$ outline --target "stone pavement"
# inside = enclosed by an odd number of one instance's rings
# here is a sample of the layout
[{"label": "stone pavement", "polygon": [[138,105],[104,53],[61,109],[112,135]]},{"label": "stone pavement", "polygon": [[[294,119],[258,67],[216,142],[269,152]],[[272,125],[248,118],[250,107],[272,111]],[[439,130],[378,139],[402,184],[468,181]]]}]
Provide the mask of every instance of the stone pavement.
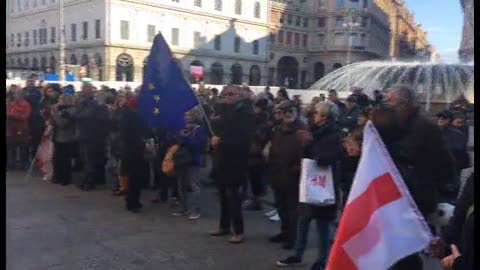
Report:
[{"label": "stone pavement", "polygon": [[[286,257],[290,252],[281,250],[279,246],[268,242],[267,237],[278,232],[279,224],[269,222],[262,214],[267,211],[255,212],[244,211],[246,242],[239,245],[234,245],[227,242],[227,238],[218,238],[210,237],[207,232],[217,227],[218,209],[215,190],[211,188],[205,188],[202,193],[203,215],[200,220],[192,221],[184,217],[174,217],[170,215],[171,211],[167,205],[156,205],[149,202],[155,193],[147,191],[142,194],[143,210],[139,215],[125,211],[123,197],[113,197],[107,189],[100,189],[89,192],[84,192],[71,185],[67,186],[56,185],[43,181],[38,177],[33,177],[29,183],[24,182],[24,172],[8,172],[6,182],[7,247],[6,254],[8,270],[137,270],[193,270],[197,269],[232,270],[257,270],[279,269],[273,264],[277,259]],[[305,265],[287,269],[309,269],[316,256],[316,230],[311,227],[308,248],[304,257]],[[432,261],[428,261],[425,269],[437,269]]]}]

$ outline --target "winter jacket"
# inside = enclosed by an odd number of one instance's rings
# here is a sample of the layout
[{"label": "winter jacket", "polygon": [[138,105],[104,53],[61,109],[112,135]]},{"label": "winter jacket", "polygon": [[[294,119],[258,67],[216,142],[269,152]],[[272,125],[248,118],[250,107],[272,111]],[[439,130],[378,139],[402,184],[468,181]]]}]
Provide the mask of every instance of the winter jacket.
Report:
[{"label": "winter jacket", "polygon": [[26,101],[30,104],[31,110],[31,114],[29,120],[29,124],[31,133],[33,138],[40,140],[41,137],[45,128],[45,122],[40,112],[41,106],[42,93],[40,87],[29,87],[22,90],[25,96]]},{"label": "winter jacket", "polygon": [[354,129],[357,125],[358,118],[361,112],[361,110],[359,106],[355,106],[350,110],[346,110],[345,113],[340,121],[341,128],[343,129],[345,128],[349,130],[350,131]]},{"label": "winter jacket", "polygon": [[302,203],[299,204],[299,214],[320,218],[327,221],[331,221],[335,218],[338,201],[339,187],[339,164],[342,157],[342,153],[341,134],[339,128],[333,120],[330,120],[320,126],[314,126],[311,130],[313,137],[313,141],[306,145],[305,150],[303,154],[303,158],[316,160],[318,166],[331,166],[335,191],[337,199],[335,204],[327,206],[315,206]]},{"label": "winter jacket", "polygon": [[191,156],[191,166],[205,166],[204,157],[205,153],[207,136],[205,128],[203,126],[195,124],[188,124],[185,128],[180,131],[180,140],[182,145],[188,149]]},{"label": "winter jacket", "polygon": [[301,158],[303,151],[303,147],[301,143],[297,138],[296,132],[300,130],[307,130],[307,126],[298,119],[294,121],[294,122],[280,126],[275,129],[271,141],[271,145],[267,168],[272,187],[279,190],[292,192],[298,194]]},{"label": "winter jacket", "polygon": [[249,167],[266,166],[263,158],[262,152],[268,141],[269,140],[272,127],[268,120],[268,115],[265,113],[255,114],[255,133],[252,142],[250,146],[248,162]]},{"label": "winter jacket", "polygon": [[146,124],[141,118],[138,112],[133,110],[130,108],[125,108],[122,112],[119,128],[120,136],[120,140],[123,145],[121,154],[120,159],[126,163],[134,163],[140,160],[144,160],[145,139],[153,137],[153,135],[150,130]]},{"label": "winter jacket", "polygon": [[424,117],[419,115],[413,115],[407,122],[404,128],[399,129],[392,132],[379,132],[394,162],[397,167],[421,213],[427,217],[436,210],[439,202],[439,194],[449,181],[455,177],[454,162],[440,131],[437,125]]},{"label": "winter jacket", "polygon": [[72,113],[75,108],[68,106],[65,106],[51,110],[51,119],[53,123],[53,142],[63,143],[72,142],[76,140],[76,127],[75,122],[72,118]]},{"label": "winter jacket", "polygon": [[220,137],[220,142],[213,154],[213,161],[212,176],[218,184],[229,185],[241,185],[245,180],[245,175],[248,169],[248,161],[249,147],[254,134],[255,121],[253,113],[250,106],[245,101],[241,101],[234,105],[226,105],[218,106],[217,111],[219,117],[212,124],[216,136]]},{"label": "winter jacket", "polygon": [[13,100],[7,104],[7,126],[9,130],[7,132],[10,138],[7,138],[9,142],[18,143],[29,143],[31,136],[30,132],[29,121],[31,114],[31,108],[29,104],[26,100]]},{"label": "winter jacket", "polygon": [[109,115],[105,107],[99,104],[91,97],[83,101],[77,106],[77,110],[73,115],[73,119],[75,119],[77,124],[77,135],[79,141],[92,142],[101,142],[105,141],[108,133],[109,127]]},{"label": "winter jacket", "polygon": [[459,129],[450,125],[442,129],[444,137],[449,148],[455,160],[456,171],[459,171],[463,169],[468,168],[470,164],[469,156],[467,151],[468,135],[463,132]]},{"label": "winter jacket", "polygon": [[360,157],[359,156],[353,157],[348,156],[344,154],[341,161],[340,175],[340,184],[341,188],[344,193],[343,196],[344,202],[346,201],[347,197],[352,185],[353,181],[358,165]]}]

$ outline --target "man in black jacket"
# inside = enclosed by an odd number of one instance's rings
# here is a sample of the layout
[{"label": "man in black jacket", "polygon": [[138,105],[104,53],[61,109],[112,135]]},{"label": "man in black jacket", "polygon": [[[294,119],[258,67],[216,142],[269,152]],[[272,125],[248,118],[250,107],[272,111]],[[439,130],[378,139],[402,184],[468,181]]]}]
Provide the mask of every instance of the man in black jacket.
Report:
[{"label": "man in black jacket", "polygon": [[[437,126],[419,113],[419,105],[414,91],[410,88],[403,86],[399,86],[390,90],[386,95],[382,106],[374,109],[372,116],[372,120],[380,134],[395,164],[402,176],[417,206],[425,218],[435,211],[439,202],[439,192],[454,175],[454,162],[442,137],[442,133]],[[422,263],[417,253],[403,259],[393,266],[392,270],[411,270],[422,269]]]},{"label": "man in black jacket", "polygon": [[84,167],[84,174],[80,188],[86,191],[93,189],[95,185],[99,180],[104,179],[105,157],[105,143],[108,132],[109,115],[106,107],[99,104],[94,100],[93,91],[93,86],[88,83],[82,84],[82,90],[79,96],[79,103],[76,110],[71,117],[76,120],[77,126],[77,132],[81,156]]},{"label": "man in black jacket", "polygon": [[245,98],[241,88],[233,85],[227,85],[222,92],[224,99],[224,106],[216,118],[214,126],[215,136],[212,137],[211,142],[214,152],[214,167],[212,170],[212,176],[218,185],[220,198],[220,222],[218,230],[210,233],[213,236],[219,236],[229,234],[231,225],[233,225],[233,236],[228,240],[232,243],[240,243],[244,240],[243,233],[243,219],[241,209],[241,202],[239,190],[240,186],[246,181],[246,176],[248,169],[249,148],[254,132],[255,121],[251,106]]}]

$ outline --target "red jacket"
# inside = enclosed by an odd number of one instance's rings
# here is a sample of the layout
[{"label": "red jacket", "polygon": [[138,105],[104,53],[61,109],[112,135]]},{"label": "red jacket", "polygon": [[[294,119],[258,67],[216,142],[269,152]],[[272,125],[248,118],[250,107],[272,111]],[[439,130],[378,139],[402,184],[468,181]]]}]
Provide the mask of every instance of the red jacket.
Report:
[{"label": "red jacket", "polygon": [[29,104],[26,100],[15,100],[7,103],[7,134],[10,135],[11,139],[17,142],[28,142],[30,139],[29,124],[29,120],[31,112],[31,108]]}]

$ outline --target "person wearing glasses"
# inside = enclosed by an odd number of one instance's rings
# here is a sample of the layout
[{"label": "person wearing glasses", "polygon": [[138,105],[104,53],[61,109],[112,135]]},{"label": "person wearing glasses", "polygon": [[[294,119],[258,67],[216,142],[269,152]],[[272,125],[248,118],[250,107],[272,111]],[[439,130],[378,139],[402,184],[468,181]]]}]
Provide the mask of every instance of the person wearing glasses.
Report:
[{"label": "person wearing glasses", "polygon": [[279,243],[283,244],[282,248],[287,249],[292,249],[295,241],[298,198],[298,194],[300,170],[300,162],[303,150],[302,144],[296,135],[298,131],[309,129],[299,118],[297,109],[294,102],[288,100],[282,102],[277,109],[282,110],[283,118],[281,125],[275,129],[271,142],[271,146],[268,161],[269,179],[274,192],[276,206],[281,220],[281,233],[270,238],[270,242]]},{"label": "person wearing glasses", "polygon": [[241,87],[233,85],[229,85],[224,87],[222,92],[223,104],[215,116],[213,127],[215,135],[211,139],[211,143],[213,150],[213,166],[211,175],[217,184],[219,189],[220,209],[220,220],[218,229],[210,233],[211,236],[220,236],[234,234],[229,240],[230,243],[238,244],[244,241],[244,231],[240,192],[240,188],[246,180],[248,169],[249,147],[253,138],[255,125],[255,120],[253,112],[247,101],[244,97]]}]

